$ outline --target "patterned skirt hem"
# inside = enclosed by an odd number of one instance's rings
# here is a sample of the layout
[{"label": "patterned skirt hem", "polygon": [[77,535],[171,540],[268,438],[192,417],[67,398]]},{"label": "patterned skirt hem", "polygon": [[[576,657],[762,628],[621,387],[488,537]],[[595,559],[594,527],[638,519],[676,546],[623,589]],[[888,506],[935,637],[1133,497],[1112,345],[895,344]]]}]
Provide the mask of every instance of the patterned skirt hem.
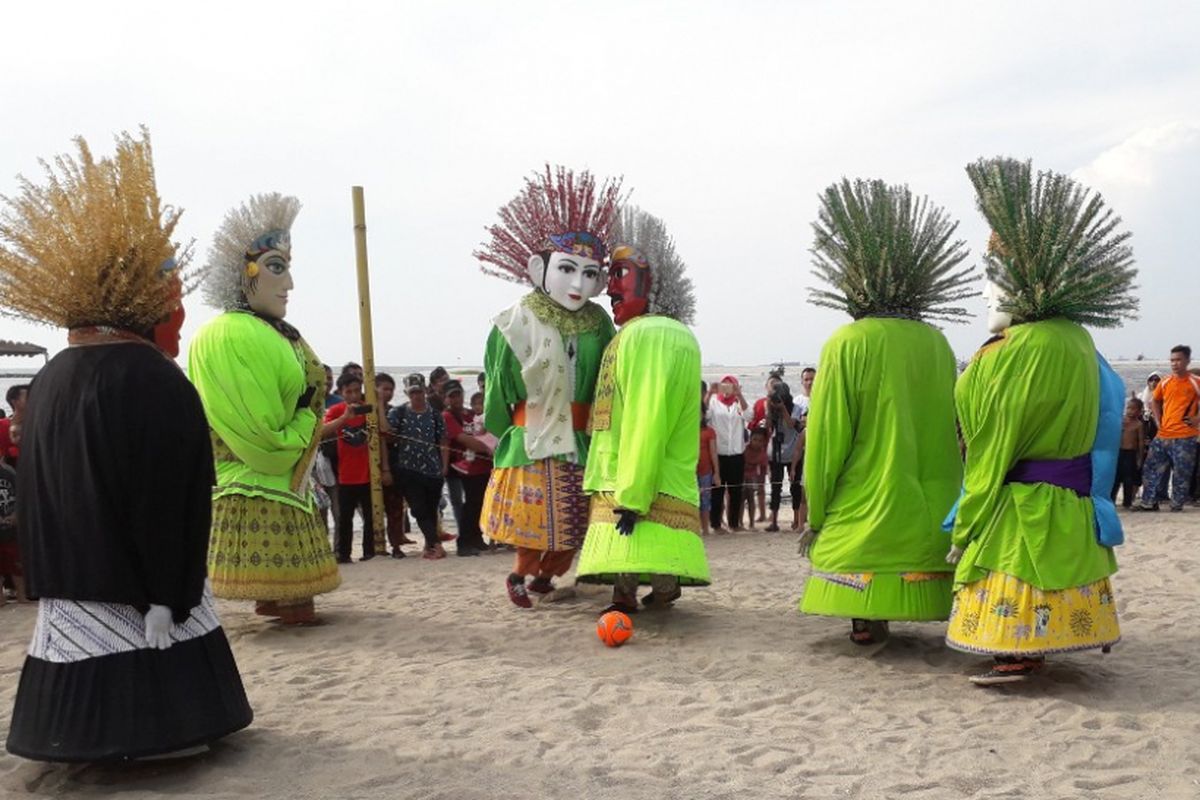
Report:
[{"label": "patterned skirt hem", "polygon": [[1060,654],[1105,648],[1113,646],[1121,641],[1121,636],[1107,641],[1100,641],[1066,646],[1017,650],[1000,648],[992,648],[961,643],[946,637],[945,644],[951,649],[961,652],[976,655],[1007,656],[1017,657],[1028,656],[1038,656]]},{"label": "patterned skirt hem", "polygon": [[302,601],[320,594],[332,592],[341,585],[341,575],[335,572],[318,580],[292,581],[283,580],[277,581],[232,580],[223,582],[216,578],[212,579],[214,595],[226,600],[283,601]]}]

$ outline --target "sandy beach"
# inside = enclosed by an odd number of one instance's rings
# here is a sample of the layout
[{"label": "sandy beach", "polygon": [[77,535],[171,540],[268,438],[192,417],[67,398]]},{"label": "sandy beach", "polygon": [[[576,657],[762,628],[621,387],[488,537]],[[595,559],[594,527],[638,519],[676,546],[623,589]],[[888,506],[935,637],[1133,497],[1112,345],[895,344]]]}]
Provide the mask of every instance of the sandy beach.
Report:
[{"label": "sandy beach", "polygon": [[[1159,798],[1200,798],[1200,707],[1196,669],[1200,638],[1191,622],[1200,615],[1199,509],[1180,514],[1125,515],[1129,543],[1118,550],[1123,567],[1115,579],[1124,638],[1109,656],[1093,652],[1059,657],[1034,684],[986,690],[965,682],[985,661],[945,649],[942,624],[897,624],[888,647],[868,658],[847,641],[844,622],[798,615],[794,608],[808,570],[795,552],[796,534],[748,533],[707,539],[715,583],[708,589],[688,590],[676,609],[636,616],[634,639],[622,649],[605,649],[594,635],[594,621],[608,594],[600,587],[581,588],[578,597],[524,612],[510,606],[500,587],[509,562],[506,554],[438,561],[376,559],[343,567],[344,587],[319,601],[327,625],[285,630],[251,614],[247,604],[222,602],[219,607],[257,717],[252,727],[217,744],[209,754],[185,763],[97,766],[46,765],[0,755],[0,796],[235,798],[582,798]],[[5,729],[35,610],[10,604],[0,610],[0,724]]]}]

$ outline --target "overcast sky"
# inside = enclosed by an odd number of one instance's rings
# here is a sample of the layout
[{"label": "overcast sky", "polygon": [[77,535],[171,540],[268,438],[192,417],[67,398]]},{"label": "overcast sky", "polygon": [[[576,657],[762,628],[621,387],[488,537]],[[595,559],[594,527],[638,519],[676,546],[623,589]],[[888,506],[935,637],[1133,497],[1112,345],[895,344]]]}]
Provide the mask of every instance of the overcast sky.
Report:
[{"label": "overcast sky", "polygon": [[[236,2],[6,3],[0,63],[0,195],[15,192],[15,174],[38,175],[37,158],[72,150],[71,137],[82,133],[97,152],[111,153],[111,134],[146,124],[152,132],[161,196],[186,210],[179,230],[194,241],[200,262],[225,211],[254,192],[279,191],[298,195],[305,205],[293,231],[295,289],[288,314],[325,361],[336,365],[359,356],[350,186],[365,186],[378,365],[479,365],[491,316],[520,296],[523,288],[481,274],[471,254],[525,175],[547,162],[623,178],[634,202],[665,220],[697,286],[697,333],[707,363],[752,364],[777,360],[812,361],[843,315],[809,306],[811,228],[820,190],[842,176],[904,181],[958,218],[974,262],[987,238],[963,166],[979,156],[1010,155],[1077,176],[1099,190],[1127,222],[1140,269],[1142,319],[1096,338],[1109,357],[1162,357],[1179,340],[1200,346],[1197,197],[1200,175],[1200,6],[1187,2],[872,3],[738,2],[484,2],[365,4]],[[65,333],[0,318],[0,338],[28,339],[58,350]],[[959,357],[967,357],[985,336],[982,318],[946,330]],[[214,313],[193,295],[183,341]]]}]

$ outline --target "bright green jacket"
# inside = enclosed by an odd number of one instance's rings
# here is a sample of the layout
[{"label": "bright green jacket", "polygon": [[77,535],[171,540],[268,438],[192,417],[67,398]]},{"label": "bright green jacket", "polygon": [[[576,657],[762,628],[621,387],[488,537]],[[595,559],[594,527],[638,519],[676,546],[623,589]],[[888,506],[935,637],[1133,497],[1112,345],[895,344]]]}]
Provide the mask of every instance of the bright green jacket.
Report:
[{"label": "bright green jacket", "polygon": [[585,492],[611,494],[614,506],[646,514],[658,494],[666,495],[699,507],[696,467],[699,457],[700,421],[700,349],[692,332],[684,324],[664,316],[642,316],[624,325],[606,352],[592,413],[593,435],[584,481]]},{"label": "bright green jacket", "polygon": [[962,474],[955,426],[953,396],[957,362],[941,331],[923,323],[903,319],[865,318],[839,328],[823,347],[813,388],[807,425],[804,471],[810,526],[819,533],[810,555],[814,569],[834,573],[952,572],[953,568],[944,561],[950,542],[939,526],[958,493]]},{"label": "bright green jacket", "polygon": [[952,536],[954,544],[965,550],[956,573],[956,584],[975,582],[991,571],[1006,573],[1043,590],[1059,590],[1089,584],[1116,572],[1116,562],[1112,550],[1097,544],[1092,500],[1070,490],[1046,484],[1005,483],[1005,475],[1021,460],[1066,459],[1090,453],[1095,438],[1099,409],[1099,374],[1094,344],[1089,334],[1080,326],[1063,318],[1014,326],[978,352],[957,383],[956,402],[967,454],[963,493]]},{"label": "bright green jacket", "polygon": [[249,313],[234,311],[218,316],[199,329],[189,348],[189,377],[199,393],[213,434],[217,481],[214,499],[230,494],[266,498],[308,510],[313,499],[305,487],[304,474],[318,428],[319,419],[310,406],[297,410],[297,400],[308,388],[307,369],[300,353],[312,354],[302,342],[292,343],[263,320]]},{"label": "bright green jacket", "polygon": [[[499,439],[493,455],[493,465],[497,468],[526,466],[533,462],[526,452],[524,427],[513,424],[512,408],[529,397],[522,375],[522,364],[499,329],[493,326],[487,341],[485,356],[487,387],[485,394],[485,423],[487,430]],[[540,292],[532,292],[521,300],[533,309],[538,318],[553,325],[560,331],[564,348],[573,347],[576,351],[572,401],[589,405],[593,399],[602,353],[615,334],[613,324],[607,313],[595,303],[589,302],[577,312],[567,311]],[[591,439],[585,430],[575,430],[577,463],[584,466]]]}]

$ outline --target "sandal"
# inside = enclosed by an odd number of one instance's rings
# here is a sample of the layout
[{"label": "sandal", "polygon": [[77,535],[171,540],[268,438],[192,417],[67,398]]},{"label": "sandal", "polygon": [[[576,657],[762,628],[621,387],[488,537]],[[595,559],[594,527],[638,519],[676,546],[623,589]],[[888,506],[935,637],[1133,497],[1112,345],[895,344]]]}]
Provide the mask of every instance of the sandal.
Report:
[{"label": "sandal", "polygon": [[632,615],[637,613],[638,609],[636,605],[631,606],[631,605],[621,602],[613,602],[604,609],[602,613],[606,613],[614,611],[622,612],[627,615]]},{"label": "sandal", "polygon": [[664,607],[668,607],[681,597],[682,593],[681,588],[677,588],[675,592],[670,596],[665,598],[660,602],[656,593],[652,591],[645,596],[641,601],[643,605],[648,608],[653,606]]},{"label": "sandal", "polygon": [[988,686],[1026,681],[1033,673],[1042,668],[1044,661],[1040,659],[1010,659],[1008,660],[997,660],[987,672],[969,677],[969,681],[975,685]]},{"label": "sandal", "polygon": [[868,646],[885,641],[889,635],[889,629],[886,621],[872,621],[861,619],[852,619],[852,630],[848,637],[855,645]]}]

